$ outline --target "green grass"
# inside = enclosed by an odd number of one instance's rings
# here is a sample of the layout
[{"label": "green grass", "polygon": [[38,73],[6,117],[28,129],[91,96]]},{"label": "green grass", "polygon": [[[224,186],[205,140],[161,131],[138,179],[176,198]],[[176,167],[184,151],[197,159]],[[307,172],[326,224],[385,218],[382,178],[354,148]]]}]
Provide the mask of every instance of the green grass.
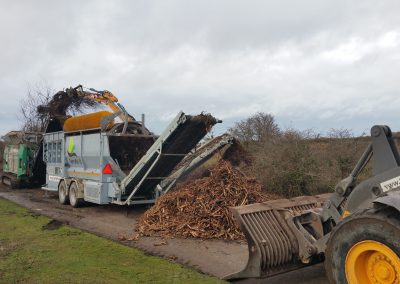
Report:
[{"label": "green grass", "polygon": [[134,283],[219,283],[220,281],[174,263],[156,257],[148,256],[136,249],[128,247],[64,225],[54,230],[46,230],[42,227],[49,223],[50,219],[42,216],[38,216],[19,206],[0,198],[0,283]]}]

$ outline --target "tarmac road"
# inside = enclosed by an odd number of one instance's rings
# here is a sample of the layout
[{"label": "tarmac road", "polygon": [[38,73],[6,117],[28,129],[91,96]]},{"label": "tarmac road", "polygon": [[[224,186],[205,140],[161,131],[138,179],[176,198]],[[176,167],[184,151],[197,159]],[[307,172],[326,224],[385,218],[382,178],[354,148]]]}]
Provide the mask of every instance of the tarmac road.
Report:
[{"label": "tarmac road", "polygon": [[[73,208],[67,205],[59,205],[57,196],[53,193],[48,193],[40,189],[9,190],[0,184],[0,197],[7,199],[29,209],[33,212],[40,214],[69,225],[143,250],[150,254],[163,257],[193,268],[206,274],[212,275],[220,278],[224,276],[240,270],[245,266],[248,257],[247,244],[243,242],[238,242],[215,240],[182,239],[177,238],[167,239],[165,245],[163,239],[158,237],[143,237],[136,241],[125,241],[120,238],[133,236],[136,221],[145,211],[147,207],[125,207],[114,205],[99,206],[95,205],[88,205],[82,208]],[[298,284],[309,283],[328,283],[322,264],[309,267],[266,279],[252,279],[239,281],[238,283],[266,283],[271,284],[294,283]]]}]

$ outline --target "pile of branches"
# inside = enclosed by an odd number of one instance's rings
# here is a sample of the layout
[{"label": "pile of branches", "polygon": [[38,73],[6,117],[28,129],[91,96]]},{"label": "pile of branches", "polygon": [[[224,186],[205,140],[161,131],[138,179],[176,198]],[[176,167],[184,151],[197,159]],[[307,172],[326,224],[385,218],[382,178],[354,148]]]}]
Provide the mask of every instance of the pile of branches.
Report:
[{"label": "pile of branches", "polygon": [[68,88],[62,91],[57,92],[45,105],[38,105],[37,110],[38,114],[42,116],[56,117],[60,117],[65,116],[70,112],[74,114],[79,113],[86,108],[93,108],[99,105],[99,103],[91,99],[86,96],[82,95],[83,90],[81,86],[73,88]]},{"label": "pile of branches", "polygon": [[228,161],[221,161],[212,171],[210,176],[195,180],[189,182],[180,186],[161,197],[152,208],[147,211],[139,221],[137,225],[137,230],[140,236],[159,235],[165,237],[169,237],[173,236],[186,238],[190,237],[208,239],[216,238],[220,239],[233,240],[242,239],[243,235],[237,226],[229,209],[231,207],[245,205],[274,199],[277,197],[263,192],[260,184],[255,179],[246,177],[242,172],[234,168]]}]

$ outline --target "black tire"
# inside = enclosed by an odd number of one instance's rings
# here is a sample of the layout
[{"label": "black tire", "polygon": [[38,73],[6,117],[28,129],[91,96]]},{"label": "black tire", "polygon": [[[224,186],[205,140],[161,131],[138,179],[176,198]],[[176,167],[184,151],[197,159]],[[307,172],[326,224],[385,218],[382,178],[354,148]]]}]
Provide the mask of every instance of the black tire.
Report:
[{"label": "black tire", "polygon": [[22,184],[20,180],[16,179],[11,179],[11,186],[10,184],[11,189],[20,189],[22,188]]},{"label": "black tire", "polygon": [[[152,134],[147,128],[143,128],[141,124],[137,122],[129,122],[126,130],[126,134],[135,134],[146,135],[150,135]],[[115,125],[108,131],[111,133],[121,133],[123,129],[124,125],[124,123],[120,123]]]},{"label": "black tire", "polygon": [[8,177],[3,175],[1,178],[2,184],[10,188],[11,188],[11,181]]},{"label": "black tire", "polygon": [[80,207],[83,203],[83,199],[82,198],[78,198],[78,187],[76,183],[77,182],[72,182],[69,189],[69,202],[72,207],[76,208]]},{"label": "black tire", "polygon": [[69,199],[68,192],[66,184],[64,180],[62,180],[59,184],[58,188],[58,192],[59,200],[60,204],[66,205],[68,203]]},{"label": "black tire", "polygon": [[17,177],[10,175],[5,174],[1,176],[1,183],[11,189],[17,189],[21,188],[21,184],[20,180]]},{"label": "black tire", "polygon": [[[346,258],[350,250],[357,244],[364,241],[374,241],[385,245],[400,258],[400,244],[399,240],[400,232],[400,216],[399,212],[391,208],[387,208],[383,210],[371,209],[347,218],[334,229],[327,244],[327,249],[325,255],[325,270],[330,283],[339,284],[349,283],[346,276]],[[361,281],[358,282],[364,284],[365,280]]]}]

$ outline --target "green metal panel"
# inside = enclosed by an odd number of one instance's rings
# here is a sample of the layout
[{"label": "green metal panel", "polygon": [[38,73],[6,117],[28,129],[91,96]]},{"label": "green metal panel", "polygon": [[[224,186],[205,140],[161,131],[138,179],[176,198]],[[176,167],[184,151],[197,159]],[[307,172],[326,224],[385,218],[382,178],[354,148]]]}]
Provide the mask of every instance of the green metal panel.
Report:
[{"label": "green metal panel", "polygon": [[26,176],[28,171],[28,166],[27,162],[28,160],[29,148],[25,144],[15,145],[10,144],[5,147],[3,159],[3,171],[6,173],[10,173],[14,174],[18,177]]},{"label": "green metal panel", "polygon": [[26,181],[30,182],[30,178],[33,178],[32,181],[42,183],[43,178],[45,169],[41,162],[42,155],[37,155],[41,146],[41,135],[37,133],[27,133],[18,131],[14,131],[5,136],[5,146],[3,158],[1,162],[3,163],[3,172],[8,175],[13,176],[18,181]]},{"label": "green metal panel", "polygon": [[17,176],[19,177],[23,176],[27,174],[27,166],[28,150],[27,146],[23,144],[21,144],[19,145],[18,158],[18,167]]},{"label": "green metal panel", "polygon": [[4,166],[3,171],[7,173],[12,173],[16,175],[18,174],[18,159],[19,145],[8,144],[6,147],[4,158]]},{"label": "green metal panel", "polygon": [[3,158],[3,171],[5,172],[9,172],[9,166],[8,161],[9,157],[10,145],[6,145],[4,149]]}]

